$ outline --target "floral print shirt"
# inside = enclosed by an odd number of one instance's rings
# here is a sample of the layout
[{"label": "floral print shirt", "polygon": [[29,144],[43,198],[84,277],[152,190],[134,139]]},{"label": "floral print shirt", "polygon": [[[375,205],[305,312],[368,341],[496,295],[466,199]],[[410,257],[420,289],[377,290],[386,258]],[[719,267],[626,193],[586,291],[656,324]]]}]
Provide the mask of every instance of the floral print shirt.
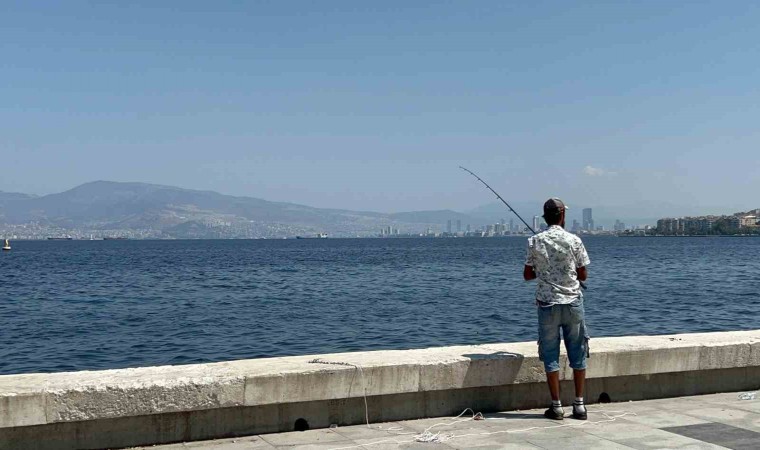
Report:
[{"label": "floral print shirt", "polygon": [[552,225],[547,230],[528,239],[528,247],[526,265],[532,266],[537,276],[537,282],[536,301],[545,304],[568,304],[582,297],[582,292],[577,276],[577,268],[584,267],[590,264],[590,260],[584,245],[579,237],[566,231],[558,225]]}]

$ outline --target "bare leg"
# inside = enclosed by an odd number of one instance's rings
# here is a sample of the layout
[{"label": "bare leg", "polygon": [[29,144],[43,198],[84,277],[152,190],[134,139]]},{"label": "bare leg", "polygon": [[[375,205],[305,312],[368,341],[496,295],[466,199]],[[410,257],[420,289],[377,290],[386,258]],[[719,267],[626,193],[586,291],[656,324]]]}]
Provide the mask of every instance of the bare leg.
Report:
[{"label": "bare leg", "polygon": [[[574,370],[574,377],[575,393],[576,397],[580,398],[584,397],[585,379],[586,374],[586,370],[585,369],[581,370]],[[559,386],[559,384],[556,385]]]},{"label": "bare leg", "polygon": [[551,372],[546,375],[551,397],[553,401],[560,401],[560,390],[559,371],[554,371],[556,372]]}]

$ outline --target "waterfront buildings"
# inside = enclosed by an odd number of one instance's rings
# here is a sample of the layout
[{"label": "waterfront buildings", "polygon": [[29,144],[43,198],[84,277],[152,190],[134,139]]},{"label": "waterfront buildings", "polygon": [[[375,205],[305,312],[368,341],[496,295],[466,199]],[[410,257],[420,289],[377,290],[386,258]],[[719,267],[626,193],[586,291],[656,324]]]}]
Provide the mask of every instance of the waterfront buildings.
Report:
[{"label": "waterfront buildings", "polygon": [[755,227],[760,226],[760,218],[756,215],[748,215],[744,216],[738,217],[739,223],[739,227]]},{"label": "waterfront buildings", "polygon": [[739,213],[729,216],[721,216],[713,215],[693,217],[667,218],[658,219],[656,230],[658,234],[669,235],[695,235],[718,234],[749,232],[757,232],[760,228],[760,220],[756,214]]},{"label": "waterfront buildings", "polygon": [[587,231],[591,231],[595,230],[593,216],[592,208],[586,208],[582,210],[583,218],[583,229]]}]

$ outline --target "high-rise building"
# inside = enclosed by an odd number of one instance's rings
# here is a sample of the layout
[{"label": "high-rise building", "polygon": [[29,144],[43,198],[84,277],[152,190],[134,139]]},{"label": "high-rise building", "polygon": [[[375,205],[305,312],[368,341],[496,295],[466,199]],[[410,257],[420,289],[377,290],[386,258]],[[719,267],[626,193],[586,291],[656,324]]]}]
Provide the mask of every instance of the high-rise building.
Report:
[{"label": "high-rise building", "polygon": [[540,216],[534,216],[533,219],[533,230],[534,230],[538,231],[540,227]]},{"label": "high-rise building", "polygon": [[586,208],[582,210],[583,216],[583,229],[589,231],[594,231],[595,227],[594,226],[594,222],[591,208]]},{"label": "high-rise building", "polygon": [[580,231],[580,224],[577,220],[573,220],[573,222],[571,230],[572,232],[576,232]]},{"label": "high-rise building", "polygon": [[466,229],[467,233],[470,233],[471,231],[471,225],[469,224],[467,224]]},{"label": "high-rise building", "polygon": [[515,228],[514,223],[514,219],[510,219],[509,224],[509,231],[513,233],[517,231]]},{"label": "high-rise building", "polygon": [[453,221],[449,220],[447,222],[447,233],[451,234],[452,232],[452,222]]},{"label": "high-rise building", "polygon": [[461,220],[458,219],[457,222],[457,233],[461,232],[462,230],[462,225]]}]

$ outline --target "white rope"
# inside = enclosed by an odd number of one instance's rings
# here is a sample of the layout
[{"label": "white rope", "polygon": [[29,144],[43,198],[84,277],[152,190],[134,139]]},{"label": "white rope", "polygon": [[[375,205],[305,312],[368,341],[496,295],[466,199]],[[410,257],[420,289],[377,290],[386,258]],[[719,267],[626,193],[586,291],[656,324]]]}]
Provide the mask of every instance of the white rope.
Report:
[{"label": "white rope", "polygon": [[746,401],[751,400],[755,400],[757,396],[758,392],[746,392],[738,395],[738,399]]},{"label": "white rope", "polygon": [[[431,433],[433,428],[441,426],[451,426],[472,420],[484,420],[482,413],[476,413],[471,408],[467,408],[459,416],[449,419],[454,421],[453,423],[443,422],[435,424],[429,427],[420,434],[415,436],[414,441],[419,442],[444,442],[451,439],[453,435],[442,434],[441,432],[435,433]],[[472,413],[472,417],[460,420],[459,419],[469,411]]]}]

